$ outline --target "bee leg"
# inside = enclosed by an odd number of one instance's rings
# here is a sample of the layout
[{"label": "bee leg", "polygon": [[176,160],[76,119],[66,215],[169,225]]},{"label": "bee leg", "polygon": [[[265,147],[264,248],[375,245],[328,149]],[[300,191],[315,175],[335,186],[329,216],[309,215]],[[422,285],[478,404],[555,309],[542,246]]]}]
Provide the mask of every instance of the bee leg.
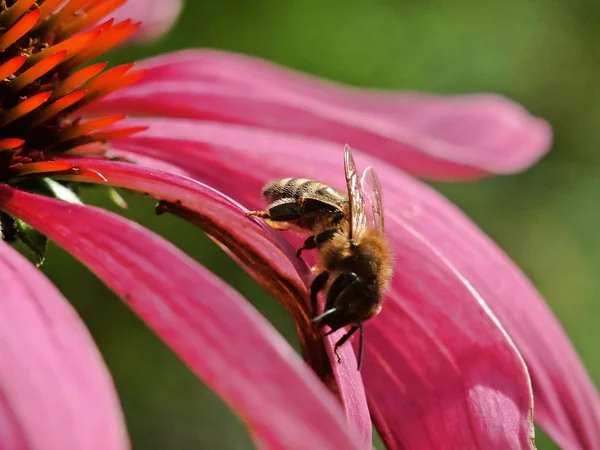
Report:
[{"label": "bee leg", "polygon": [[317,247],[317,243],[315,237],[317,236],[309,236],[305,241],[302,247],[297,250],[296,254],[297,258],[301,259],[301,254],[303,250],[309,250],[314,249]]},{"label": "bee leg", "polygon": [[271,204],[266,210],[258,210],[245,212],[247,217],[256,216],[271,222],[287,222],[296,220],[302,217],[303,213],[301,208],[297,203],[295,199],[291,199],[285,198],[286,199],[281,199],[276,202]]},{"label": "bee leg", "polygon": [[316,235],[308,237],[303,245],[297,252],[297,257],[301,259],[301,254],[303,250],[308,250],[316,248],[333,237],[336,231],[337,230],[331,229],[322,232]]},{"label": "bee leg", "polygon": [[271,220],[270,216],[268,211],[262,211],[258,210],[256,211],[250,211],[246,212],[246,217],[258,217],[264,220],[267,225],[274,229],[284,231],[290,229],[293,223],[287,222],[279,222]]},{"label": "bee leg", "polygon": [[281,199],[277,205],[271,205],[265,210],[247,211],[245,216],[249,217],[253,216],[262,218],[269,227],[278,230],[289,230],[293,225],[294,221],[302,217],[302,212],[293,199]]},{"label": "bee leg", "polygon": [[363,345],[363,331],[362,324],[351,327],[349,331],[336,342],[334,348],[334,352],[337,358],[338,363],[342,362],[341,356],[339,353],[339,348],[358,330],[360,330],[360,339],[358,357],[357,370],[360,370],[361,365],[362,361]]},{"label": "bee leg", "polygon": [[250,217],[253,216],[258,217],[264,219],[270,219],[270,216],[268,212],[266,211],[259,210],[255,210],[253,211],[247,211],[246,213],[246,217]]},{"label": "bee leg", "polygon": [[329,272],[323,272],[316,276],[311,285],[310,290],[310,296],[313,313],[316,317],[317,309],[317,295],[324,287],[329,277]]}]

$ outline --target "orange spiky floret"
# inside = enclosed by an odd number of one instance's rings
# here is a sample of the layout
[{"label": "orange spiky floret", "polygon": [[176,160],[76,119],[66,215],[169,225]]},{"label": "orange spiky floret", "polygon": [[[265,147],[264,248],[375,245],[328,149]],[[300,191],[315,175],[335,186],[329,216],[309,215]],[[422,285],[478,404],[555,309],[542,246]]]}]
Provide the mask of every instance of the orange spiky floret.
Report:
[{"label": "orange spiky floret", "polygon": [[143,70],[127,73],[134,64],[125,64],[111,69],[93,79],[85,84],[83,87],[88,90],[88,94],[85,99],[81,102],[80,106],[83,106],[95,100],[123,87],[133,84],[141,79],[147,71]]},{"label": "orange spiky floret", "polygon": [[65,69],[70,70],[97,57],[117,45],[129,38],[139,27],[140,23],[134,23],[129,19],[101,31],[101,32],[96,40],[86,49],[68,61],[64,63]]},{"label": "orange spiky floret", "polygon": [[30,57],[27,62],[27,66],[33,65],[42,59],[56,53],[66,50],[67,52],[67,57],[71,57],[77,54],[89,46],[99,35],[101,31],[95,30],[69,38]]},{"label": "orange spiky floret", "polygon": [[24,16],[14,25],[7,30],[0,38],[0,51],[4,51],[31,30],[39,20],[41,14],[39,10],[35,10]]},{"label": "orange spiky floret", "polygon": [[89,0],[70,0],[59,10],[55,14],[50,17],[48,21],[50,26],[53,28],[59,27],[63,24],[69,22],[72,18]]},{"label": "orange spiky floret", "polygon": [[13,74],[22,67],[25,62],[27,58],[26,56],[17,56],[7,61],[0,66],[0,81],[1,81]]},{"label": "orange spiky floret", "polygon": [[12,138],[6,138],[4,139],[0,139],[0,151],[11,150],[15,149],[23,145],[26,142],[22,139]]},{"label": "orange spiky floret", "polygon": [[86,95],[87,91],[85,90],[81,90],[73,92],[58,99],[43,109],[38,114],[32,122],[32,125],[36,125],[44,122],[55,116],[62,111],[78,102],[80,100]]},{"label": "orange spiky floret", "polygon": [[90,92],[82,102],[81,107],[89,103],[107,95],[117,90],[135,83],[144,77],[147,72],[146,70],[140,70],[132,72],[117,79],[116,78],[114,82],[96,90],[94,92]]},{"label": "orange spiky floret", "polygon": [[101,73],[108,64],[104,62],[92,65],[78,71],[69,76],[56,87],[53,91],[53,97],[59,97],[67,94],[78,88],[92,78]]},{"label": "orange spiky floret", "polygon": [[99,141],[105,141],[117,139],[121,139],[146,130],[150,127],[146,126],[134,126],[132,127],[128,127],[112,129],[107,131],[102,131],[93,133],[89,136]]},{"label": "orange spiky floret", "polygon": [[37,0],[19,0],[1,14],[0,15],[0,25],[7,28],[14,24],[35,2]]},{"label": "orange spiky floret", "polygon": [[14,175],[21,176],[33,174],[47,173],[60,172],[64,172],[73,169],[74,165],[69,163],[48,161],[44,161],[42,162],[36,162],[25,164],[20,165],[10,168]]},{"label": "orange spiky floret", "polygon": [[66,181],[80,181],[89,180],[91,181],[96,180],[102,182],[108,182],[107,178],[105,177],[99,172],[93,169],[83,168],[75,166],[71,169],[61,173],[54,178]]},{"label": "orange spiky floret", "polygon": [[95,6],[89,9],[89,11],[85,12],[75,19],[60,29],[59,36],[64,37],[69,36],[95,23],[102,18],[124,4],[126,0],[107,0],[102,2],[98,2]]},{"label": "orange spiky floret", "polygon": [[99,31],[101,32],[106,30],[112,27],[114,23],[114,18],[113,18],[106,20],[107,21],[101,23],[92,29],[94,31]]},{"label": "orange spiky floret", "polygon": [[45,93],[40,93],[26,99],[16,106],[0,115],[0,126],[5,126],[36,109],[48,100],[51,96],[51,92],[43,92]]},{"label": "orange spiky floret", "polygon": [[65,58],[68,51],[64,50],[43,59],[32,67],[21,74],[9,83],[7,87],[13,90],[19,90],[36,80],[54,68]]},{"label": "orange spiky floret", "polygon": [[92,132],[106,127],[124,119],[126,115],[115,115],[113,116],[107,116],[91,120],[79,125],[77,125],[61,130],[60,134],[57,140],[58,142],[62,142],[86,135]]},{"label": "orange spiky floret", "polygon": [[40,6],[41,15],[40,17],[40,21],[42,21],[46,19],[64,0],[45,0]]},{"label": "orange spiky floret", "polygon": [[108,145],[104,142],[95,141],[97,142],[94,142],[78,145],[69,149],[64,152],[64,154],[71,155],[79,156],[102,155],[108,150]]},{"label": "orange spiky floret", "polygon": [[129,71],[133,66],[132,62],[114,67],[99,75],[92,80],[86,83],[84,87],[89,91],[95,91],[101,89],[117,80]]},{"label": "orange spiky floret", "polygon": [[123,4],[126,0],[17,0],[7,9],[5,1],[0,0],[0,182],[15,176],[49,173],[73,176],[75,171],[59,171],[60,166],[49,164],[56,156],[70,151],[101,154],[107,150],[106,141],[125,137],[147,128],[141,126],[114,128],[110,126],[123,119],[123,115],[102,117],[84,121],[73,115],[77,109],[119,88],[137,82],[146,71],[130,71],[132,64],[116,67],[103,73],[107,63],[100,63],[78,69],[85,63],[125,40],[140,26],[128,19],[116,24],[111,17],[97,24],[107,14]]}]

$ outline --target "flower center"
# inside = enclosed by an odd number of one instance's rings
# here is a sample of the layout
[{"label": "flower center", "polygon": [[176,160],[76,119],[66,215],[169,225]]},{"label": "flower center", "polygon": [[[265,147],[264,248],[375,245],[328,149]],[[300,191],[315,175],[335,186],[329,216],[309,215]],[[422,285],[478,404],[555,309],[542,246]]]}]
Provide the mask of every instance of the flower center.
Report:
[{"label": "flower center", "polygon": [[115,24],[113,18],[97,24],[102,19],[127,1],[124,0],[0,0],[0,182],[6,182],[33,174],[65,173],[76,169],[72,165],[52,161],[54,156],[66,153],[102,153],[107,140],[141,131],[144,127],[108,128],[125,116],[98,117],[85,121],[75,113],[78,109],[122,87],[137,82],[146,71],[130,71],[132,64],[122,65],[105,71],[106,63],[98,63],[80,68],[127,38],[140,26],[129,19]]}]

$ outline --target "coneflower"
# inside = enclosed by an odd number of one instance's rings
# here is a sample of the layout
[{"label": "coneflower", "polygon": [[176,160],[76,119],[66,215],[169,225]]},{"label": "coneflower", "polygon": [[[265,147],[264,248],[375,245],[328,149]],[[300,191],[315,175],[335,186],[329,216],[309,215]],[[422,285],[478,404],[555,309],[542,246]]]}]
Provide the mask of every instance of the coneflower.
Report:
[{"label": "coneflower", "polygon": [[[492,96],[446,97],[355,90],[299,75],[257,60],[221,52],[192,50],[146,60],[135,71],[130,64],[106,70],[105,64],[89,62],[132,35],[139,25],[133,20],[114,21],[108,18],[125,0],[0,0],[0,204],[4,239],[24,241],[43,260],[46,237],[74,255],[117,293],[183,360],[243,418],[259,448],[364,448],[371,445],[371,416],[388,448],[533,448],[532,410],[535,397],[535,420],[564,448],[593,448],[600,439],[598,395],[561,328],[537,292],[516,266],[451,203],[406,173],[441,179],[464,179],[523,170],[546,153],[551,139],[548,126],[505,99]],[[71,449],[123,449],[129,446],[116,393],[108,373],[85,327],[50,281],[12,247],[0,241],[0,448]],[[357,372],[352,346],[343,347],[343,364],[337,364],[331,348],[338,334],[325,338],[310,324],[313,312],[306,295],[312,272],[295,255],[296,241],[245,217],[246,208],[261,208],[260,187],[268,181],[293,175],[318,179],[340,189],[343,185],[343,143],[353,145],[359,166],[375,165],[384,187],[387,232],[396,257],[394,281],[381,314],[365,326],[366,342],[363,372]],[[200,226],[282,302],[294,317],[304,349],[304,362],[283,339],[237,292],[162,238],[117,215],[81,203],[72,189],[79,183],[96,183],[145,193],[159,200],[157,211],[176,214]],[[146,1],[146,8],[163,7],[169,2]]]}]

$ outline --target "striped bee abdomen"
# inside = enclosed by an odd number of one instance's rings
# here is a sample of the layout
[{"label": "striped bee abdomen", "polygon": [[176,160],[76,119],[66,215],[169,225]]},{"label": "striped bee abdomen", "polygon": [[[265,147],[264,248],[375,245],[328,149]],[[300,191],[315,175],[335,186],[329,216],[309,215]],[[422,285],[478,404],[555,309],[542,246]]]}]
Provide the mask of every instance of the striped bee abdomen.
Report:
[{"label": "striped bee abdomen", "polygon": [[262,194],[266,201],[270,203],[283,199],[290,199],[299,200],[302,198],[313,198],[327,203],[338,204],[342,204],[346,201],[346,197],[336,190],[321,182],[303,178],[287,178],[275,181],[266,185],[263,190]]},{"label": "striped bee abdomen", "polygon": [[[347,211],[348,200],[343,194],[321,182],[303,178],[285,178],[267,184],[264,188],[262,194],[268,204],[266,219],[275,222],[288,222],[296,227],[311,230],[315,232],[335,226],[343,219]],[[283,225],[276,225],[281,229]]]}]

